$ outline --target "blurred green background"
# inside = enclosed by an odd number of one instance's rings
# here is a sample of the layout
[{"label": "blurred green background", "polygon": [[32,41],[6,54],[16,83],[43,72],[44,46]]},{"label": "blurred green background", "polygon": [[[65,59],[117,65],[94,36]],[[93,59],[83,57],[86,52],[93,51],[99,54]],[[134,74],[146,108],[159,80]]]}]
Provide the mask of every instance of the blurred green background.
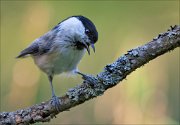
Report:
[{"label": "blurred green background", "polygon": [[[121,55],[127,52],[128,50],[144,44],[150,41],[160,33],[165,31],[172,25],[179,24],[179,1],[145,1],[140,1],[36,1],[1,1],[1,58],[1,96],[0,111],[11,111],[28,107],[37,103],[48,100],[51,96],[50,87],[46,75],[39,70],[34,64],[33,60],[30,58],[20,60],[15,58],[21,50],[28,46],[32,41],[45,33],[62,20],[73,15],[84,15],[91,19],[95,24],[99,33],[99,39],[96,45],[96,53],[89,56],[87,53],[79,65],[80,71],[94,75],[102,71],[105,65],[114,61]],[[178,124],[180,120],[180,106],[179,67],[179,48],[178,48],[152,61],[143,67],[137,70],[127,77],[127,80],[122,81],[119,85],[109,90],[102,96],[95,99],[91,100],[68,111],[60,114],[48,124],[106,124]],[[53,81],[56,93],[59,96],[65,93],[68,89],[73,87],[82,82],[81,76],[69,77],[64,77],[64,74],[56,77]]]}]

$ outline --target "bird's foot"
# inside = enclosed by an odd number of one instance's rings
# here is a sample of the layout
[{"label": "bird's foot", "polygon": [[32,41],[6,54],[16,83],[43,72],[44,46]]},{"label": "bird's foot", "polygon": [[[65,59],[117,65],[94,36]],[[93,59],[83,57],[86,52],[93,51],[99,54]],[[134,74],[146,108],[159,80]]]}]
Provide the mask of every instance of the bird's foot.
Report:
[{"label": "bird's foot", "polygon": [[90,76],[86,74],[84,74],[78,71],[75,72],[83,77],[81,78],[85,80],[86,80],[90,78],[92,76]]},{"label": "bird's foot", "polygon": [[60,107],[61,103],[58,97],[54,95],[54,97],[53,95],[51,100],[53,101],[51,102],[52,104],[55,108],[57,112],[60,112]]},{"label": "bird's foot", "polygon": [[80,75],[81,75],[83,80],[88,81],[88,84],[92,86],[93,86],[97,83],[93,82],[97,80],[95,80],[96,78],[94,76],[90,75],[84,74],[78,71],[75,72]]}]

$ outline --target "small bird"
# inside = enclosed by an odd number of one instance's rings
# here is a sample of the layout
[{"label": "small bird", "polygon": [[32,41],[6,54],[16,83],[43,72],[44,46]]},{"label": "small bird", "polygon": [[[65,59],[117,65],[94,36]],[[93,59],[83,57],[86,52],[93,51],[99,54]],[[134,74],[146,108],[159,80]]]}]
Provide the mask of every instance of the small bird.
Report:
[{"label": "small bird", "polygon": [[59,108],[60,102],[58,98],[55,94],[52,83],[54,75],[64,73],[70,72],[71,73],[76,73],[81,75],[85,75],[84,74],[78,71],[77,66],[80,61],[87,50],[87,51],[90,56],[90,51],[89,47],[90,45],[95,53],[95,48],[94,44],[97,42],[98,38],[98,33],[95,26],[91,20],[81,15],[76,15],[78,16],[72,16],[67,18],[61,22],[57,24],[54,28],[49,31],[42,36],[34,40],[28,47],[21,51],[17,58],[20,58],[25,57],[29,55],[33,58],[35,63],[40,69],[41,70],[47,74],[49,82],[51,87],[52,97],[52,103],[55,107],[57,111],[61,110]]}]

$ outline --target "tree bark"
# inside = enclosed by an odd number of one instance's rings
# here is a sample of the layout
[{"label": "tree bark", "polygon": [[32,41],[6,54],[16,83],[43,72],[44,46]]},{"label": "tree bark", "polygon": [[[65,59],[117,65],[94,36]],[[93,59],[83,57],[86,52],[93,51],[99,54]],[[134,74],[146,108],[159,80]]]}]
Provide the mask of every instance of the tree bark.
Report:
[{"label": "tree bark", "polygon": [[61,112],[66,111],[73,107],[93,98],[102,95],[108,89],[116,85],[121,81],[126,78],[127,74],[128,75],[136,69],[140,67],[159,56],[172,50],[178,47],[180,47],[180,26],[175,26],[170,28],[167,32],[159,34],[158,36],[151,41],[146,44],[128,51],[128,52],[120,57],[114,62],[105,66],[103,71],[99,73],[99,74],[95,76],[89,75],[84,76],[83,78],[84,80],[82,84],[78,85],[75,87],[68,90],[64,96],[60,97],[59,98],[59,99],[61,103],[59,107],[60,107],[60,112],[57,112],[53,106],[52,107],[52,102],[51,100],[44,102],[35,105],[25,109],[21,109],[13,112],[1,112],[0,115],[0,125],[26,125],[38,122],[47,122],[51,120],[56,115]]}]

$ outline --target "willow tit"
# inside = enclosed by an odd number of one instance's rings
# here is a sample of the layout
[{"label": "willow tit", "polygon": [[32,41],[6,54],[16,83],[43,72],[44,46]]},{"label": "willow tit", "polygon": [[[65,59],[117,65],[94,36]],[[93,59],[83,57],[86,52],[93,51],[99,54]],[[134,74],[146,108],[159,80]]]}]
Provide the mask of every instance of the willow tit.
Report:
[{"label": "willow tit", "polygon": [[30,54],[32,58],[33,58],[35,63],[41,70],[47,74],[50,83],[52,95],[52,103],[58,111],[60,110],[58,105],[61,103],[55,94],[53,87],[52,81],[54,75],[63,73],[64,72],[68,72],[77,73],[83,75],[83,74],[78,71],[77,66],[80,61],[85,53],[86,49],[88,53],[90,56],[90,51],[89,47],[90,45],[95,53],[95,49],[94,44],[97,42],[98,38],[98,33],[94,24],[87,18],[83,16],[71,16],[59,23],[51,30],[42,36],[36,39],[26,48],[22,51],[20,53],[17,57],[18,58],[25,57]]}]

